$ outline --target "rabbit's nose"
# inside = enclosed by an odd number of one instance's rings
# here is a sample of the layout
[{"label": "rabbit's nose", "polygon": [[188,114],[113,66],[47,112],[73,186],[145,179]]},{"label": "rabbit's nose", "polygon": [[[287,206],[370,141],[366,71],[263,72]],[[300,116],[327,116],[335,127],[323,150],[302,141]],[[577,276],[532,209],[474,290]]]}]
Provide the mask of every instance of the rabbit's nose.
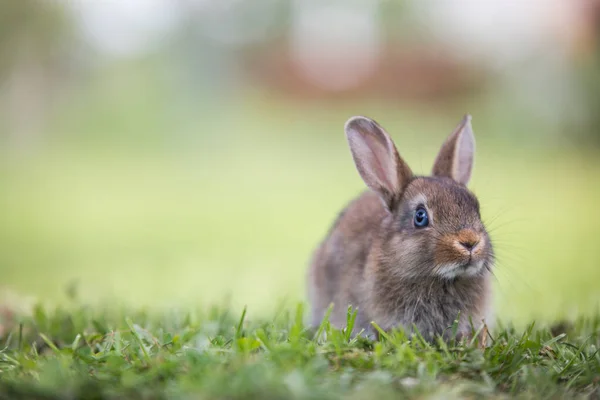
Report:
[{"label": "rabbit's nose", "polygon": [[457,245],[462,248],[470,252],[479,244],[480,238],[478,234],[472,230],[463,230],[459,232],[456,238]]},{"label": "rabbit's nose", "polygon": [[474,250],[472,249],[480,242],[477,240],[470,240],[468,241],[461,241],[459,242],[461,246],[463,246],[466,250],[470,251]]}]

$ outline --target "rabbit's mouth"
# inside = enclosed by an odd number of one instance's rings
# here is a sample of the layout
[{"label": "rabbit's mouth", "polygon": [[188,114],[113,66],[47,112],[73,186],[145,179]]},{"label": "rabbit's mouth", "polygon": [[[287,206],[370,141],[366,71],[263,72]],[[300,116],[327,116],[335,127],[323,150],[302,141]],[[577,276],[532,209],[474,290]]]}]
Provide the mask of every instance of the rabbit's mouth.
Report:
[{"label": "rabbit's mouth", "polygon": [[483,268],[484,260],[474,260],[472,256],[466,261],[462,262],[448,263],[440,265],[436,268],[436,273],[441,277],[445,279],[454,279],[460,277],[469,277],[477,275]]}]

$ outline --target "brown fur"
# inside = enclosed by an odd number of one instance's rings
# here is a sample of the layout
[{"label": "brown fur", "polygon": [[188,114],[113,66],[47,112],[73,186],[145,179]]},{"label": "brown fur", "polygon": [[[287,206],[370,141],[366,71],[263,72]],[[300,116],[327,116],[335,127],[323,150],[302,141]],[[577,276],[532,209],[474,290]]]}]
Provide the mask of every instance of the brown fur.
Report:
[{"label": "brown fur", "polygon": [[[487,233],[480,218],[478,201],[466,187],[453,179],[459,175],[468,179],[471,165],[461,164],[450,155],[441,157],[443,165],[436,165],[438,176],[428,177],[416,177],[407,174],[408,168],[399,156],[391,140],[378,124],[368,125],[363,119],[358,123],[349,122],[346,128],[352,137],[350,143],[355,161],[361,175],[371,190],[364,193],[350,203],[341,214],[325,239],[314,254],[308,277],[309,295],[312,305],[312,321],[315,326],[320,323],[328,306],[334,304],[330,320],[334,326],[345,327],[347,306],[359,307],[354,333],[363,330],[368,334],[373,334],[371,320],[386,330],[399,326],[409,329],[414,325],[427,339],[441,334],[447,337],[449,328],[460,313],[459,336],[470,333],[469,317],[476,326],[488,315],[490,304],[490,271],[493,261],[493,250]],[[416,207],[425,207],[429,216],[429,226],[422,228],[414,226],[413,219]],[[458,142],[462,133],[460,125],[450,138]],[[374,148],[382,143],[388,143],[392,148]],[[383,181],[383,189],[376,188]],[[451,144],[453,150],[458,144]],[[442,149],[449,147],[447,142]]]}]

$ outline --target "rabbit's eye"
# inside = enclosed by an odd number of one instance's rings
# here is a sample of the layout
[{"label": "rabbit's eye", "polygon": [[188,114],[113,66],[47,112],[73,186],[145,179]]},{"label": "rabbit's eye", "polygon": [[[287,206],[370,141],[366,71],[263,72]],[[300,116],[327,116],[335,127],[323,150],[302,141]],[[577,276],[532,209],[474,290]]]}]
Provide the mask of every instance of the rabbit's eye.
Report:
[{"label": "rabbit's eye", "polygon": [[428,226],[429,220],[427,212],[423,207],[419,207],[416,211],[414,217],[414,223],[415,227],[420,228],[422,228]]}]

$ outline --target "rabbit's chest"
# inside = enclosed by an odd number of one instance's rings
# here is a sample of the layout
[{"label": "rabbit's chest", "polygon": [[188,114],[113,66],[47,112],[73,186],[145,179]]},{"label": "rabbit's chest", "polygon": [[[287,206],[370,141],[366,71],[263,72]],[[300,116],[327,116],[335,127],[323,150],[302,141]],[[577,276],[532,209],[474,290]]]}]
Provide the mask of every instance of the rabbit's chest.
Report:
[{"label": "rabbit's chest", "polygon": [[369,317],[374,320],[384,329],[388,329],[400,326],[409,331],[415,326],[423,336],[430,337],[441,334],[447,335],[452,332],[452,327],[458,318],[458,329],[460,333],[468,333],[470,329],[470,319],[476,327],[485,316],[485,306],[488,302],[484,283],[473,280],[457,281],[452,282],[444,281],[435,281],[429,282],[421,280],[414,282],[399,282],[394,286],[395,290],[377,290],[377,296],[371,297],[372,312]]},{"label": "rabbit's chest", "polygon": [[428,332],[432,331],[436,333],[440,333],[445,329],[453,325],[454,321],[461,315],[463,316],[467,313],[470,313],[465,304],[458,301],[431,301],[423,300],[414,304],[407,304],[402,313],[403,325],[411,326],[416,325],[419,330],[423,332]]},{"label": "rabbit's chest", "polygon": [[478,309],[467,299],[457,296],[427,296],[423,295],[412,301],[407,301],[395,310],[396,320],[396,325],[400,325],[410,330],[414,325],[422,335],[427,336],[442,334],[449,334],[452,330],[453,325],[458,321],[458,328],[459,332],[467,332],[470,328],[470,317],[475,325],[481,318]]}]

